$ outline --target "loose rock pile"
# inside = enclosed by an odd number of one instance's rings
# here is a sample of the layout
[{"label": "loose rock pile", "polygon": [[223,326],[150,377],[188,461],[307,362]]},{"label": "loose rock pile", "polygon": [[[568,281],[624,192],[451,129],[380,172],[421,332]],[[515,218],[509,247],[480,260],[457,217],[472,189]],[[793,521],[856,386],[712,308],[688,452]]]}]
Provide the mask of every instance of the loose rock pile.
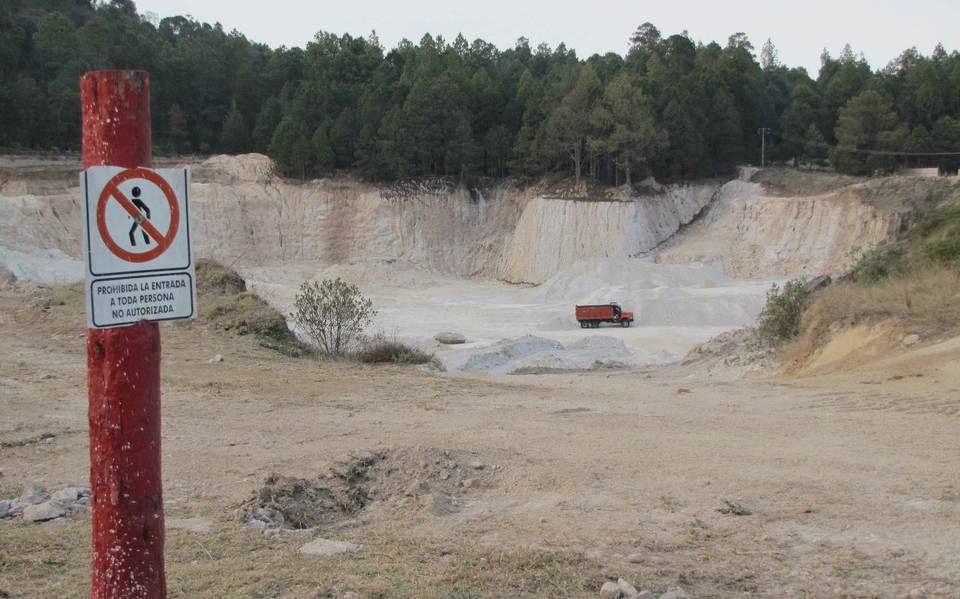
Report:
[{"label": "loose rock pile", "polygon": [[[611,581],[604,583],[600,591],[600,599],[657,599],[655,594],[648,590],[639,591],[631,584],[623,578],[619,578],[616,582]],[[674,588],[660,595],[659,599],[690,599],[686,592],[679,588]]]},{"label": "loose rock pile", "polygon": [[9,518],[18,518],[28,522],[42,523],[62,519],[79,512],[86,510],[90,499],[91,493],[89,488],[76,486],[66,487],[50,494],[39,484],[31,484],[26,487],[19,498],[0,500],[0,519]]},{"label": "loose rock pile", "polygon": [[775,351],[759,338],[756,329],[744,328],[723,333],[691,349],[682,363],[685,368],[696,367],[707,371],[707,375],[715,373],[745,375],[766,372],[775,365]]},{"label": "loose rock pile", "polygon": [[468,494],[492,485],[499,466],[489,465],[469,452],[434,448],[406,448],[356,452],[334,460],[325,474],[311,479],[272,475],[241,509],[241,518],[251,526],[268,530],[327,528],[353,518],[374,502],[380,502],[390,509],[415,511],[435,516],[443,516],[459,510]]}]

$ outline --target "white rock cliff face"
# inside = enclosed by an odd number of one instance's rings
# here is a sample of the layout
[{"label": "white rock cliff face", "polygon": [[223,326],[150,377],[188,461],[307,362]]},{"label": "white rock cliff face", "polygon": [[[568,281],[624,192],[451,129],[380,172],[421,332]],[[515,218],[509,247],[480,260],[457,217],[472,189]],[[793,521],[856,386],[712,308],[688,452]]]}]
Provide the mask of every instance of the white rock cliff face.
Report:
[{"label": "white rock cliff face", "polygon": [[562,269],[588,258],[621,258],[648,252],[675,233],[681,226],[690,222],[709,202],[716,189],[716,184],[670,186],[664,192],[611,201],[556,199],[537,197],[529,202],[521,214],[506,254],[504,267],[498,277],[510,282],[540,284]]},{"label": "white rock cliff face", "polygon": [[[227,179],[213,172],[207,181],[193,184],[193,227],[199,255],[212,257],[225,262],[256,265],[287,263],[341,264],[371,261],[404,261],[427,269],[460,276],[494,278],[516,283],[539,283],[581,259],[601,257],[624,257],[649,251],[691,220],[709,201],[718,186],[709,184],[671,187],[662,192],[634,198],[599,200],[551,199],[504,181],[485,193],[474,192],[439,181],[379,187],[350,179],[327,179],[302,185],[283,183],[276,179]],[[219,156],[217,165],[232,173],[258,172],[254,169],[228,168]]]},{"label": "white rock cliff face", "polygon": [[[399,262],[449,275],[539,284],[581,260],[618,259],[656,251],[659,262],[711,264],[733,278],[756,278],[837,273],[849,263],[851,247],[867,247],[891,236],[901,224],[902,214],[882,213],[844,190],[827,196],[787,198],[765,196],[761,186],[743,181],[669,186],[637,196],[615,189],[607,199],[594,200],[557,198],[537,187],[522,189],[508,180],[482,193],[438,180],[378,186],[343,177],[298,184],[271,177],[269,159],[258,154],[233,157],[219,155],[192,167],[194,172],[190,209],[195,256],[212,258],[243,269],[289,264],[338,265]],[[53,180],[5,178],[0,205],[0,262],[19,277],[44,282],[64,282],[81,278],[79,188],[65,189],[66,180],[59,170]],[[19,195],[22,190],[49,188],[51,195]],[[675,234],[709,205],[709,209],[680,235]]]},{"label": "white rock cliff face", "polygon": [[488,198],[472,198],[466,190],[441,187],[417,191],[400,198],[358,181],[337,179],[299,185],[278,182],[229,184],[215,183],[194,183],[192,219],[197,255],[211,257],[224,262],[258,266],[289,263],[344,264],[401,260],[429,269],[461,276],[496,276],[505,239],[511,234],[518,209],[518,196],[508,188],[499,188]]},{"label": "white rock cliff face", "polygon": [[658,261],[665,263],[701,263],[713,266],[731,277],[749,279],[843,274],[855,258],[855,248],[867,249],[895,235],[906,216],[906,212],[882,211],[863,201],[849,188],[822,195],[805,197],[778,197],[767,195],[761,185],[736,179],[724,185],[707,211],[697,222],[657,251]]}]

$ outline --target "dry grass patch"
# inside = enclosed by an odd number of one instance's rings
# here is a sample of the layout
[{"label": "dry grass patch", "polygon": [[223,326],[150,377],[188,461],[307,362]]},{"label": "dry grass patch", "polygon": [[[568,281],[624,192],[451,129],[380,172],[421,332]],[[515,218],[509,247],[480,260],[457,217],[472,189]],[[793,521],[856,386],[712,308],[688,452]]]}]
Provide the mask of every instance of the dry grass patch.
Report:
[{"label": "dry grass patch", "polygon": [[256,294],[246,290],[246,283],[238,273],[210,260],[199,260],[196,265],[197,290],[199,298],[199,315],[201,319],[224,331],[232,331],[239,335],[253,335],[261,346],[275,350],[285,355],[299,357],[310,351],[291,331],[284,316]]},{"label": "dry grass patch", "polygon": [[367,342],[355,355],[357,360],[364,363],[427,364],[433,359],[433,355],[406,344],[396,339],[389,339],[377,336]]},{"label": "dry grass patch", "polygon": [[894,319],[905,330],[925,337],[957,333],[960,329],[960,272],[944,266],[930,265],[914,274],[885,279],[873,284],[841,283],[818,292],[804,312],[801,322],[799,339],[788,348],[787,354],[797,357],[808,355],[822,344],[827,335],[839,327]]},{"label": "dry grass patch", "polygon": [[866,181],[866,178],[846,175],[830,171],[807,170],[785,167],[769,167],[757,171],[751,178],[751,182],[762,184],[767,192],[774,196],[801,197],[820,195],[835,191],[847,186]]},{"label": "dry grass patch", "polygon": [[[412,538],[400,532],[366,530],[349,532],[344,539],[364,544],[359,553],[325,558],[298,554],[298,549],[308,539],[292,537],[271,540],[258,530],[224,523],[214,534],[200,534],[176,530],[167,532],[166,565],[169,597],[198,599],[269,598],[300,599],[338,598],[350,590],[366,598],[403,598],[432,599],[518,597],[593,597],[604,581],[600,565],[578,553],[522,549],[510,550],[483,549],[465,539],[445,542]],[[18,599],[31,597],[84,598],[89,595],[89,518],[55,524],[0,524],[0,597]]]}]

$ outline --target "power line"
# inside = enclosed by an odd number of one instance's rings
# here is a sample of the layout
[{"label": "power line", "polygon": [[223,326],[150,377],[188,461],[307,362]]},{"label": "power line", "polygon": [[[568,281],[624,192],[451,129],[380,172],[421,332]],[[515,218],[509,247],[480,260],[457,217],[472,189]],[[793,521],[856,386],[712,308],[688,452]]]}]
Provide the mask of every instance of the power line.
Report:
[{"label": "power line", "polygon": [[894,156],[913,156],[922,157],[945,156],[960,156],[960,151],[936,152],[918,152],[896,151],[874,150],[855,148],[847,146],[835,145],[831,145],[824,142],[813,142],[785,136],[780,139],[787,141],[804,145],[845,152],[877,155]]}]

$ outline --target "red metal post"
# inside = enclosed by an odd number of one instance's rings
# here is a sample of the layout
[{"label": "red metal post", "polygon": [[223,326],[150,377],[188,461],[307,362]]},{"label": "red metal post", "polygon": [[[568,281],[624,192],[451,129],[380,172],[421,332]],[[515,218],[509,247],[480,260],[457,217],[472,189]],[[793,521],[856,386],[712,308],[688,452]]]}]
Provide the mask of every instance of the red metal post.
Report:
[{"label": "red metal post", "polygon": [[[87,343],[89,420],[92,502],[92,599],[162,599],[166,597],[164,565],[164,523],[161,472],[160,339],[158,323],[142,321],[135,325],[111,329],[87,329]],[[129,167],[152,165],[149,95],[149,75],[143,71],[90,71],[80,79],[83,133],[83,168],[102,165]]]}]

